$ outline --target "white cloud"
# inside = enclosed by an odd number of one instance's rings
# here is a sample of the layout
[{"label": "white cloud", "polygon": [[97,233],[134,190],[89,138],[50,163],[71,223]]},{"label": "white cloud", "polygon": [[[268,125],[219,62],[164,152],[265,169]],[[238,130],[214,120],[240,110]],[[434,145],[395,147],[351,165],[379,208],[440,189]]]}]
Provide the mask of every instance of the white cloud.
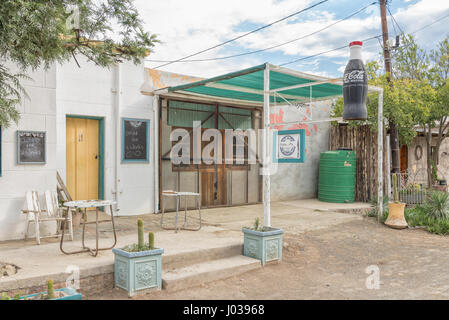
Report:
[{"label": "white cloud", "polygon": [[[235,0],[221,1],[199,0],[183,1],[179,0],[151,1],[137,0],[136,5],[148,31],[158,34],[162,43],[157,45],[150,59],[163,60],[174,60],[220,43],[264,24],[270,23],[316,2],[311,0]],[[353,40],[359,40],[381,34],[379,11],[377,6],[372,6],[365,12],[369,15],[363,19],[357,16],[342,22],[324,31],[296,42],[268,51],[275,54],[270,62],[276,64],[325,51],[341,46]],[[228,45],[194,57],[195,58],[207,58],[261,49],[297,38],[322,28],[351,13],[342,9],[340,16],[336,17],[334,13],[322,10],[323,5],[298,16],[236,41],[239,46],[238,51],[231,51]],[[403,30],[410,32],[432,22],[449,11],[449,1],[429,0],[421,0],[416,3],[407,5],[393,14]],[[193,63],[175,63],[160,69],[169,71],[207,77],[240,69],[265,62],[258,53],[234,59]],[[446,24],[442,21],[416,35],[421,42],[431,41],[447,34]],[[311,59],[287,66],[306,72],[308,70],[316,74],[327,71],[318,69],[318,59]],[[380,47],[376,39],[364,44],[364,60],[378,57]],[[319,57],[344,60],[348,58],[349,51],[344,49],[325,54]],[[305,61],[314,61],[314,67],[306,66]],[[155,67],[159,63],[152,63],[147,65]],[[245,31],[237,31],[243,25]],[[390,34],[394,30],[390,25]]]}]

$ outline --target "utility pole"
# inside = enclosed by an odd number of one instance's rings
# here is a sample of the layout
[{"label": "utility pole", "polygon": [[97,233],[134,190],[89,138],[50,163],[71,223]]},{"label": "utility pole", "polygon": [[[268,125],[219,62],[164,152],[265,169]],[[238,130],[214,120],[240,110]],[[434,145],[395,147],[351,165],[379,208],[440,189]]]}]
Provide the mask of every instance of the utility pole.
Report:
[{"label": "utility pole", "polygon": [[[380,6],[380,11],[382,28],[383,46],[385,69],[387,73],[387,80],[392,87],[391,79],[392,75],[392,68],[391,61],[390,50],[388,42],[388,27],[386,13],[386,4],[388,0],[379,0]],[[389,119],[390,137],[391,154],[392,164],[392,169],[393,173],[400,173],[400,158],[399,139],[398,126]]]}]

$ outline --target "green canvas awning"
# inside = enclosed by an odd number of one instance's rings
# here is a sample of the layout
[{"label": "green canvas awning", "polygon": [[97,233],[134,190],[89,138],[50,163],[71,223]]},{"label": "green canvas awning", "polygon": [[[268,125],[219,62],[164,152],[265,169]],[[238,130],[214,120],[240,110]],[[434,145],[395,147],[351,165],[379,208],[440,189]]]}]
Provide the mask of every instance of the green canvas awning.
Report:
[{"label": "green canvas awning", "polygon": [[246,101],[254,103],[263,103],[264,95],[264,72],[267,65],[269,66],[270,74],[269,78],[270,84],[270,102],[281,103],[287,101],[299,101],[322,100],[337,97],[342,95],[342,87],[340,79],[332,79],[306,74],[292,70],[272,65],[264,64],[257,66],[215,77],[187,84],[165,88],[166,92],[189,94],[227,99]]}]

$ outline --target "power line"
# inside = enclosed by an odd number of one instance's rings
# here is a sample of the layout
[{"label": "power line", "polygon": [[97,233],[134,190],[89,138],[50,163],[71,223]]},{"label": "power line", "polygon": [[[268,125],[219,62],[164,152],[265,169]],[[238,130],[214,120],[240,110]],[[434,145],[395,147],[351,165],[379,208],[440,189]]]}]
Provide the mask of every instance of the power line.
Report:
[{"label": "power line", "polygon": [[442,16],[442,17],[427,25],[426,25],[419,29],[414,31],[410,34],[414,34],[423,30],[440,21],[448,17],[449,17],[449,14],[448,14],[444,16]]},{"label": "power line", "polygon": [[[279,65],[280,66],[282,66],[290,64],[304,60],[318,56],[335,51],[341,50],[342,49],[347,48],[348,45],[345,45],[340,47],[332,49],[322,52],[309,56],[304,57],[287,62]],[[375,39],[381,36],[382,35],[377,35],[360,41],[365,42],[367,42],[371,40]]]},{"label": "power line", "polygon": [[323,0],[319,2],[301,10],[271,23],[263,26],[239,36],[236,37],[219,44],[189,55],[179,59],[171,61],[155,67],[154,69],[155,69],[174,63],[178,62],[191,57],[211,50],[229,43],[242,38],[251,34],[259,31],[280,22],[288,19],[294,16],[304,12],[322,4],[329,1],[330,0]]},{"label": "power line", "polygon": [[398,34],[396,28],[393,18],[392,14],[391,13],[388,8],[387,8],[390,15],[390,20],[394,30],[395,35],[396,35]]},{"label": "power line", "polygon": [[[297,62],[311,58],[318,56],[345,48],[347,48],[347,45],[332,49],[312,55],[290,61],[279,65],[279,66],[283,66],[289,64]],[[449,17],[449,14],[446,15],[441,17],[431,23],[420,28],[416,30],[409,34],[414,34],[423,30],[446,18]],[[373,39],[381,37],[383,35],[378,35],[366,39],[361,41],[365,42],[369,41]]]},{"label": "power line", "polygon": [[[220,60],[228,59],[266,51],[283,46],[308,37],[314,35],[327,29],[354,16],[371,6],[377,4],[377,0],[361,8],[355,12],[339,20],[320,29],[306,35],[300,37],[280,44],[265,48],[233,55],[212,58],[198,59],[194,59],[179,61],[180,62],[200,62]],[[147,59],[144,61],[155,62],[171,62],[166,60],[155,60]]]},{"label": "power line", "polygon": [[396,20],[394,16],[391,12],[389,6],[387,6],[387,9],[393,22],[392,24],[394,29],[395,29],[395,33],[396,31],[396,30],[394,26],[395,23],[396,25],[402,34],[404,34],[404,32]]}]

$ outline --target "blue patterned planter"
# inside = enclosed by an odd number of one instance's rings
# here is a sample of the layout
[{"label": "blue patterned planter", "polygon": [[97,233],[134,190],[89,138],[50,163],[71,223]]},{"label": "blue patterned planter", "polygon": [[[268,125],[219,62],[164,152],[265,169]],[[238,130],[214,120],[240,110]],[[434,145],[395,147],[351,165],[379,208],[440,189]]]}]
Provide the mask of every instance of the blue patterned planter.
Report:
[{"label": "blue patterned planter", "polygon": [[[67,287],[68,288],[56,289],[54,290],[55,292],[62,291],[67,294],[65,297],[58,298],[52,299],[50,300],[82,300],[82,294],[77,292],[75,289]],[[39,293],[27,295],[21,297],[20,300],[27,300],[32,298],[33,297],[43,294],[47,294],[47,292],[41,292],[43,293]]]},{"label": "blue patterned planter", "polygon": [[115,256],[114,269],[114,276],[115,286],[127,290],[129,296],[133,296],[139,291],[152,288],[156,288],[161,289],[162,283],[161,277],[162,271],[162,254],[164,250],[160,248],[145,251],[135,252],[128,252],[114,247],[112,250]]},{"label": "blue patterned planter", "polygon": [[272,228],[268,231],[263,231],[265,232],[250,230],[252,229],[243,228],[242,230],[244,234],[244,242],[243,255],[260,260],[263,266],[269,261],[282,260],[282,242],[284,230],[276,228]]}]

